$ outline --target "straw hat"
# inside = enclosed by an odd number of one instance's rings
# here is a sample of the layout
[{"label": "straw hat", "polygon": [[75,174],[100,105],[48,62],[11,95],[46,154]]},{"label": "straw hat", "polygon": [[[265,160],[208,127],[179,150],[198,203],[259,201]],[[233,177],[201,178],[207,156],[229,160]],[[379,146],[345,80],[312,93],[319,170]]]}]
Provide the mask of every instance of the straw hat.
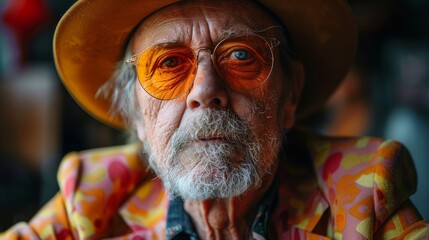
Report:
[{"label": "straw hat", "polygon": [[[54,38],[54,54],[57,70],[65,86],[77,102],[94,117],[114,127],[123,128],[123,122],[119,116],[113,117],[109,116],[110,101],[95,97],[97,91],[111,76],[117,64],[122,58],[130,32],[148,15],[177,1],[166,0],[79,0],[64,14],[57,27]],[[350,9],[345,0],[261,0],[260,2],[273,11],[283,22],[289,32],[294,52],[304,65],[306,77],[305,84],[297,110],[298,117],[303,117],[320,108],[339,84],[353,61],[357,38],[356,25]]]}]

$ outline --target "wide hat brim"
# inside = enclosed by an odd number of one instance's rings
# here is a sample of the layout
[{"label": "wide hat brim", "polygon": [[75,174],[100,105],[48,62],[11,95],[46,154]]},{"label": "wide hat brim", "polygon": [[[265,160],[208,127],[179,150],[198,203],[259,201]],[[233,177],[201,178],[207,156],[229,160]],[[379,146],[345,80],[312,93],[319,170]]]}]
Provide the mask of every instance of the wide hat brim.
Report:
[{"label": "wide hat brim", "polygon": [[[111,126],[118,128],[124,128],[124,123],[120,116],[111,116],[109,109],[111,105],[110,101],[101,97],[96,97],[97,90],[111,77],[117,65],[121,61],[130,33],[144,18],[158,10],[177,1],[163,0],[79,0],[67,11],[58,24],[54,38],[54,57],[58,72],[65,86],[77,102],[89,113],[94,117]],[[327,99],[339,84],[351,65],[353,60],[357,43],[357,34],[356,25],[351,10],[345,0],[263,0],[259,1],[268,7],[281,19],[288,30],[294,53],[303,64],[305,69],[305,84],[297,110],[297,117],[301,118],[321,108]]]}]

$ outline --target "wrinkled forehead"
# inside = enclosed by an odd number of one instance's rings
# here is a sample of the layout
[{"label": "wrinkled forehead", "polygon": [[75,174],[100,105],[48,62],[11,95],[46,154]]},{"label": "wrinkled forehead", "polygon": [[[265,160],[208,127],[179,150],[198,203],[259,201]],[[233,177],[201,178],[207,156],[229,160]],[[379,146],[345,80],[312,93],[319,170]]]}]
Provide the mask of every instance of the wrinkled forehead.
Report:
[{"label": "wrinkled forehead", "polygon": [[252,1],[186,1],[171,5],[153,14],[142,21],[135,31],[131,41],[133,51],[141,51],[148,45],[152,45],[164,42],[182,42],[190,44],[197,44],[201,41],[206,45],[208,40],[213,44],[226,37],[237,34],[249,33],[262,30],[268,27],[280,24],[272,14],[260,4]]}]

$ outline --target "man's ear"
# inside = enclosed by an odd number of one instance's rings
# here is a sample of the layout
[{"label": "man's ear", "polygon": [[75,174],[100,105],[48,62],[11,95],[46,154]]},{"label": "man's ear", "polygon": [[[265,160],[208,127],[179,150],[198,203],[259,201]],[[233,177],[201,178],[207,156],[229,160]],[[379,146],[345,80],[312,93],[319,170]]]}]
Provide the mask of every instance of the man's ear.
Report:
[{"label": "man's ear", "polygon": [[305,78],[305,73],[304,68],[302,63],[296,60],[290,60],[290,66],[289,73],[287,73],[287,83],[290,83],[286,87],[287,97],[284,104],[283,113],[284,114],[283,119],[283,129],[291,129],[295,122],[296,112],[304,84]]}]

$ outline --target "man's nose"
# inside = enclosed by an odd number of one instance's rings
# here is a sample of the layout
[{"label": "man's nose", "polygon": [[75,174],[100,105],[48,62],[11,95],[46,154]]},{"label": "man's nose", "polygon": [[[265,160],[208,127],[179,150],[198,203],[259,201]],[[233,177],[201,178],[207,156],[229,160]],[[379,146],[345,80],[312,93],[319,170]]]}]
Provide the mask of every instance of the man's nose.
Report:
[{"label": "man's nose", "polygon": [[187,100],[187,106],[192,109],[199,108],[225,108],[228,103],[228,98],[225,85],[218,75],[212,63],[210,53],[209,51],[201,51],[199,54],[197,70],[194,81],[193,85],[188,95]]}]

